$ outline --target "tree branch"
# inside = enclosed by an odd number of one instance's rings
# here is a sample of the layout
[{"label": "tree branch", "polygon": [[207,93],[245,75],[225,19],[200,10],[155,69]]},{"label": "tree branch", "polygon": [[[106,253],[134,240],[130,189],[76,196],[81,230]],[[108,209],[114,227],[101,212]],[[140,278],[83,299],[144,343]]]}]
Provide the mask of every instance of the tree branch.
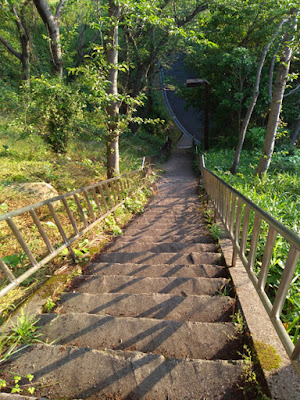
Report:
[{"label": "tree branch", "polygon": [[297,86],[297,87],[293,89],[288,93],[283,96],[286,97],[287,97],[294,93],[300,89],[300,85]]},{"label": "tree branch", "polygon": [[68,0],[60,0],[60,1],[57,7],[55,17],[57,20],[58,21],[60,20],[63,9],[64,8],[67,1]]},{"label": "tree branch", "polygon": [[208,9],[208,4],[206,3],[201,3],[203,4],[199,4],[191,14],[182,19],[178,20],[177,21],[177,27],[180,27],[186,24],[192,20],[196,15],[205,10]]},{"label": "tree branch", "polygon": [[5,46],[8,51],[20,60],[21,60],[21,53],[15,50],[0,34],[0,42]]}]

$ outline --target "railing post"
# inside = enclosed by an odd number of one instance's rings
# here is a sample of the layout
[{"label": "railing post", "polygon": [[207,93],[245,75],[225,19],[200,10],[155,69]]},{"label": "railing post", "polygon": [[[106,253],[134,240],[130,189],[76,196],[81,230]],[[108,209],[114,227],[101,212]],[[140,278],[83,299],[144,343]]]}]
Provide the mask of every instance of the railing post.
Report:
[{"label": "railing post", "polygon": [[262,261],[262,265],[260,271],[258,282],[258,290],[263,291],[265,287],[268,272],[270,263],[277,234],[276,230],[272,227],[270,227],[269,230],[267,239],[264,252]]},{"label": "railing post", "polygon": [[0,257],[0,268],[7,278],[8,278],[10,282],[14,282],[16,279],[15,277],[9,268]]},{"label": "railing post", "polygon": [[275,319],[279,319],[288,291],[291,282],[293,278],[294,273],[297,266],[298,260],[300,255],[300,251],[293,246],[290,249],[286,263],[283,271],[282,276],[278,290],[275,299],[271,313],[270,317]]}]

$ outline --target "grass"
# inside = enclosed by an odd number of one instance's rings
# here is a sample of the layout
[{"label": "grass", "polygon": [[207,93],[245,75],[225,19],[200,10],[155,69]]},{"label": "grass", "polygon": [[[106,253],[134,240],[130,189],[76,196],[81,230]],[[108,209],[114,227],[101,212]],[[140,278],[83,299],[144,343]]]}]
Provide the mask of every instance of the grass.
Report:
[{"label": "grass", "polygon": [[[69,143],[67,154],[63,156],[54,154],[50,151],[39,137],[35,135],[24,137],[18,126],[9,123],[10,117],[4,117],[0,115],[0,214],[10,211],[41,200],[38,196],[24,195],[9,188],[10,183],[27,182],[46,182],[52,185],[59,194],[71,191],[98,181],[106,179],[106,170],[105,163],[106,153],[105,144],[99,136],[95,137],[95,132],[85,132],[79,137]],[[74,249],[78,263],[86,263],[114,236],[122,233],[121,229],[132,217],[136,213],[141,212],[146,201],[151,192],[147,184],[141,191],[137,191],[133,199],[128,198],[123,206],[114,212],[114,217],[107,218],[80,239]],[[131,171],[141,166],[143,156],[158,153],[164,139],[141,130],[138,134],[124,133],[120,140],[120,165],[121,173]],[[12,310],[58,269],[71,262],[66,252],[31,276],[16,289],[0,300],[1,319],[5,320]],[[23,250],[11,234],[6,223],[0,223],[0,253],[4,260],[12,269],[16,277],[27,271],[29,265],[28,259]],[[14,221],[25,238],[28,246],[38,260],[49,251],[41,239],[29,213],[25,213],[22,217],[16,217]],[[62,244],[62,238],[56,227],[47,207],[42,207],[37,210],[39,218],[54,248]],[[62,205],[57,204],[56,211],[68,237],[74,235],[73,229]],[[83,227],[83,221],[78,212],[74,199],[69,199],[68,204],[79,228]],[[87,213],[86,217],[90,218],[84,196],[80,196],[80,202]],[[0,271],[0,287],[5,286],[7,282]],[[92,207],[96,207],[95,201],[91,198]]]},{"label": "grass", "polygon": [[[41,342],[40,338],[41,336],[36,325],[38,319],[32,317],[25,314],[23,308],[20,314],[17,318],[16,322],[11,324],[8,330],[7,327],[8,321],[6,325],[2,331],[0,337],[0,364],[5,362],[11,357],[18,352],[25,346],[29,345],[33,343]],[[23,345],[20,349],[19,345]]]},{"label": "grass", "polygon": [[[205,155],[206,167],[211,170],[286,226],[297,234],[300,235],[300,204],[299,200],[300,190],[300,149],[295,149],[290,156],[284,151],[275,153],[269,173],[261,178],[255,175],[255,170],[260,154],[256,151],[243,151],[239,171],[235,176],[229,172],[234,156],[234,151],[226,149],[213,149]],[[300,319],[299,315],[300,305],[300,262],[299,262],[286,299],[281,317],[286,329],[295,344],[298,340],[300,332]],[[283,271],[289,248],[289,244],[281,236],[277,235],[276,244],[273,251],[265,290],[272,302],[274,301]],[[267,225],[263,223],[260,231],[255,268],[255,272],[259,275],[268,230]],[[250,222],[250,228],[248,234],[248,249],[250,243],[252,231]],[[251,218],[253,222],[253,212]]]}]

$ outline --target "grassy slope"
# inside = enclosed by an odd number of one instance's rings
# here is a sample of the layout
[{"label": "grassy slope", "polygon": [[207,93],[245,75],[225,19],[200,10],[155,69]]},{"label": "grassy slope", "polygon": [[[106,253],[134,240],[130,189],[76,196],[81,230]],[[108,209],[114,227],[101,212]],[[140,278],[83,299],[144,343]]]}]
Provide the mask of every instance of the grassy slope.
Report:
[{"label": "grassy slope", "polygon": [[[40,199],[19,194],[9,189],[9,184],[19,182],[37,182],[42,181],[50,183],[59,193],[67,192],[100,180],[106,179],[105,156],[106,151],[104,140],[86,135],[70,142],[67,154],[63,156],[52,154],[38,136],[33,136],[21,139],[19,125],[10,125],[7,118],[0,115],[0,214],[39,201]],[[134,213],[139,212],[142,205],[146,200],[145,194],[150,194],[149,189],[135,194],[134,200],[128,202],[116,212],[117,221],[113,218],[108,218],[79,240],[76,245],[76,253],[79,262],[85,263],[109,241],[114,235],[123,234],[120,228],[131,218]],[[121,174],[140,167],[143,155],[150,155],[159,153],[160,146],[164,143],[165,136],[152,135],[141,129],[139,133],[134,136],[130,133],[124,133],[120,140],[120,151],[121,159],[120,164]],[[7,314],[20,300],[34,289],[58,268],[70,262],[69,258],[64,256],[55,259],[45,268],[26,280],[25,284],[21,286],[0,300],[0,308],[2,316]],[[18,276],[26,270],[27,261],[23,251],[8,234],[6,224],[0,223],[0,250],[2,256],[17,256],[18,263],[14,268],[14,273]],[[36,235],[29,216],[23,222],[17,221],[25,236],[28,244],[32,250],[40,252],[42,245]],[[44,218],[43,223],[48,235],[57,241],[56,232],[51,232],[51,223],[48,215]],[[61,221],[66,229],[64,216],[60,215]]]},{"label": "grassy slope", "polygon": [[[260,154],[254,151],[244,151],[241,158],[241,162],[238,175],[231,175],[229,171],[234,157],[234,151],[225,149],[219,150],[212,149],[205,157],[207,168],[211,170],[257,204],[290,229],[300,236],[300,150],[295,150],[293,155],[288,156],[286,153],[278,153],[274,155],[272,164],[269,173],[260,180],[255,174],[255,170]],[[288,294],[284,307],[284,311],[282,317],[286,328],[295,343],[300,333],[300,318],[299,314],[300,306],[300,261],[294,276],[292,285]],[[267,280],[266,290],[271,299],[273,300],[277,290],[287,256],[289,245],[279,236],[273,252],[270,268]],[[256,264],[256,271],[258,274],[260,267],[261,259],[267,234],[267,229],[263,226],[261,231],[258,249],[258,260]]]}]

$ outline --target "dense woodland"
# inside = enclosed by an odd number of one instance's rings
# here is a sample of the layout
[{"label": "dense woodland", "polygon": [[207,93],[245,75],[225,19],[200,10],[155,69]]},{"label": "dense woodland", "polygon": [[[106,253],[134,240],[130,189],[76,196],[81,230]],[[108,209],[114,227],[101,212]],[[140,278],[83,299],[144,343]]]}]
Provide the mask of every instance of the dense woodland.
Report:
[{"label": "dense woodland", "polygon": [[[213,1],[133,0],[0,0],[0,90],[1,190],[9,183],[17,181],[44,180],[53,184],[61,191],[71,190],[77,185],[105,177],[104,167],[109,178],[133,166],[140,157],[157,151],[165,139],[165,134],[173,134],[171,123],[161,101],[158,60],[167,69],[179,54],[185,54],[185,64],[209,83],[209,107],[210,121],[208,166],[296,232],[300,233],[300,151],[299,147],[300,127],[300,92],[299,3],[280,0],[217,0]],[[300,287],[295,285],[286,308],[286,323],[296,341],[300,328],[298,315]],[[204,87],[192,89],[176,88],[190,105],[203,110],[206,102]],[[267,283],[276,288],[285,250],[283,246],[274,257],[273,274]],[[79,165],[85,168],[78,179],[74,178]],[[1,202],[2,212],[7,210],[8,204]]]},{"label": "dense woodland", "polygon": [[[162,119],[153,99],[157,87],[158,59],[167,67],[180,51],[186,53],[186,62],[211,84],[209,99],[213,127],[210,132],[211,144],[220,143],[220,137],[229,147],[236,146],[236,154],[231,171],[236,174],[243,145],[259,147],[264,151],[256,171],[261,174],[269,169],[276,136],[279,143],[291,148],[296,145],[300,130],[299,115],[299,41],[297,4],[284,1],[210,1],[206,2],[190,1],[175,2],[166,0],[153,2],[64,0],[58,1],[26,0],[22,1],[2,0],[0,12],[1,88],[2,111],[10,113],[24,124],[24,135],[39,134],[55,153],[64,153],[70,136],[76,135],[85,125],[98,136],[97,127],[102,126],[106,135],[108,176],[119,173],[119,135],[129,129],[135,134],[141,124],[162,124]],[[188,92],[182,89],[183,94],[191,104],[203,107],[204,96],[200,89]],[[150,134],[158,130],[153,127],[148,129]]]}]

